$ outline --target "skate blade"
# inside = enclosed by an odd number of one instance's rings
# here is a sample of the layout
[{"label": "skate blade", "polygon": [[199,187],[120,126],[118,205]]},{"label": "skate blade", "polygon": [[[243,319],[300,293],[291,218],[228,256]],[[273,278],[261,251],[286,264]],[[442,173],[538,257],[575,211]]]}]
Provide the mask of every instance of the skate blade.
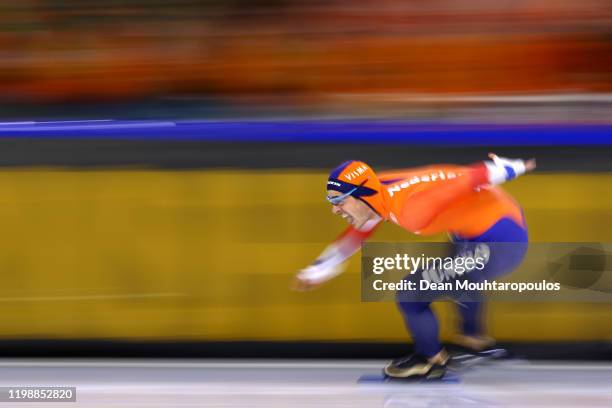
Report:
[{"label": "skate blade", "polygon": [[466,353],[452,356],[448,365],[448,369],[452,371],[460,371],[472,368],[478,366],[488,365],[495,362],[509,359],[509,352],[504,349],[492,349],[474,354]]},{"label": "skate blade", "polygon": [[433,378],[417,377],[400,378],[390,377],[383,374],[366,374],[361,376],[357,381],[357,383],[364,384],[400,383],[405,384],[441,383],[460,383],[460,377],[454,373],[447,373],[440,377]]}]

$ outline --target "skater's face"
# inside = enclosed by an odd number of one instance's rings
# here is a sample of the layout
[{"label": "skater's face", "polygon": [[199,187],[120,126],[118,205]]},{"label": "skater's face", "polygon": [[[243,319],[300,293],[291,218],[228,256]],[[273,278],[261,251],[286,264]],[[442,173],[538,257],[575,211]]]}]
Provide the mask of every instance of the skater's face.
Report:
[{"label": "skater's face", "polygon": [[[353,226],[357,228],[363,227],[364,223],[376,215],[376,213],[367,205],[362,201],[351,196],[346,196],[340,202],[332,203],[332,212],[336,215],[340,216]],[[341,196],[342,193],[330,190],[327,192],[329,198]]]}]

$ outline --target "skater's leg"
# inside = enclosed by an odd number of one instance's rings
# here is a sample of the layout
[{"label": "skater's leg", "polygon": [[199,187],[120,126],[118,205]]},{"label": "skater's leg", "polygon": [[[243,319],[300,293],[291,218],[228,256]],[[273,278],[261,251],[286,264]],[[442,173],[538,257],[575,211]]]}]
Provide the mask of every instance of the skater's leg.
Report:
[{"label": "skater's leg", "polygon": [[[521,263],[526,253],[528,237],[526,228],[507,218],[502,218],[483,234],[478,237],[467,239],[458,238],[455,242],[458,252],[465,251],[469,253],[489,253],[488,259],[484,269],[471,272],[464,278],[474,283],[485,280],[494,280],[511,272]],[[491,346],[495,342],[490,338],[485,336],[484,319],[484,295],[479,292],[464,292],[456,293],[458,311],[462,321],[462,335],[458,339],[460,344],[466,347],[477,350]],[[486,246],[483,251],[482,245]]]},{"label": "skater's leg", "polygon": [[415,348],[415,353],[406,357],[395,360],[384,369],[384,373],[388,376],[398,378],[439,378],[443,376],[448,359],[448,355],[441,345],[438,338],[439,333],[438,322],[430,306],[431,302],[407,301],[399,301],[398,305],[403,316],[407,327],[412,335]]},{"label": "skater's leg", "polygon": [[465,302],[457,303],[457,309],[461,319],[463,335],[473,337],[474,337],[484,334],[483,314],[484,316],[484,305],[482,301],[471,301]]},{"label": "skater's leg", "polygon": [[480,301],[473,301],[461,303],[457,302],[457,309],[462,321],[461,334],[455,337],[455,343],[468,349],[478,351],[491,347],[495,343],[493,339],[485,335],[485,330],[483,321],[485,301]]},{"label": "skater's leg", "polygon": [[437,319],[430,306],[431,302],[399,302],[398,304],[406,325],[412,336],[416,353],[428,358],[436,356],[442,349],[441,345],[438,338],[439,332],[439,327]]}]

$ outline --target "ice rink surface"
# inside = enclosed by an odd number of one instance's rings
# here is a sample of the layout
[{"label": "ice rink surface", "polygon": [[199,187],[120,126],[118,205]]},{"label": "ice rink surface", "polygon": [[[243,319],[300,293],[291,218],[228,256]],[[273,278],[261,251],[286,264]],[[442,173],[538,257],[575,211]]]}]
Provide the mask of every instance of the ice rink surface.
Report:
[{"label": "ice rink surface", "polygon": [[251,407],[273,408],[280,407],[382,407],[389,408],[412,407],[588,407],[612,407],[612,364],[552,362],[507,361],[474,368],[460,374],[458,383],[357,383],[360,377],[367,374],[378,374],[385,361],[352,361],[224,360],[5,360],[0,361],[0,386],[77,386],[77,402],[57,403],[0,403],[0,406],[35,407]]}]

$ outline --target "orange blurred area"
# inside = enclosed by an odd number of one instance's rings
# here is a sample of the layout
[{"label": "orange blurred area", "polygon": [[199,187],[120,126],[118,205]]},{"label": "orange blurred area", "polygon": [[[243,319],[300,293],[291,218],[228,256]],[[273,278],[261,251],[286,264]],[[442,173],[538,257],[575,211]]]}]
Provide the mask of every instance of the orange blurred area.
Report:
[{"label": "orange blurred area", "polygon": [[6,99],[21,101],[121,100],[166,95],[219,95],[284,94],[317,99],[329,94],[397,92],[434,94],[470,93],[609,92],[612,87],[612,43],[609,31],[612,9],[609,2],[597,0],[577,2],[559,0],[502,2],[444,0],[427,2],[387,0],[358,2],[338,1],[318,2],[273,0],[252,2],[180,1],[164,4],[153,1],[120,2],[96,0],[89,2],[62,1],[53,6],[39,1],[31,1],[4,7],[0,17],[0,54],[4,57],[0,74],[0,90]]}]

